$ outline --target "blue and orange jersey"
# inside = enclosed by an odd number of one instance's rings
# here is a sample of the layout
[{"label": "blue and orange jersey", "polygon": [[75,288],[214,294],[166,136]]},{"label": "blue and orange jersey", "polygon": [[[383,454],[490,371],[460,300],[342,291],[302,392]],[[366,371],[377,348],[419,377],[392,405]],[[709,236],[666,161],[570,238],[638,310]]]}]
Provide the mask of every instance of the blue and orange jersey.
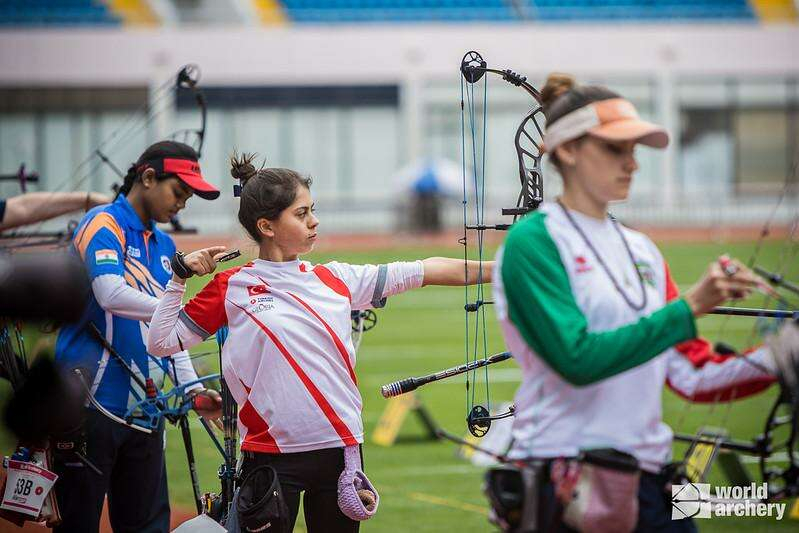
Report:
[{"label": "blue and orange jersey", "polygon": [[[101,308],[92,292],[87,311],[81,323],[66,325],[59,331],[56,347],[56,361],[65,368],[80,367],[89,371],[92,378],[92,392],[98,402],[112,413],[121,416],[144,395],[129,374],[89,331],[87,322],[92,322],[134,371],[144,378],[151,377],[159,388],[163,384],[166,361],[150,356],[146,350],[147,323],[114,315]],[[172,276],[170,261],[176,250],[173,240],[152,223],[146,228],[123,194],[114,203],[96,207],[88,212],[81,221],[73,237],[74,251],[80,255],[92,281],[99,276],[114,275],[123,277],[129,286],[159,299],[167,282]]]}]

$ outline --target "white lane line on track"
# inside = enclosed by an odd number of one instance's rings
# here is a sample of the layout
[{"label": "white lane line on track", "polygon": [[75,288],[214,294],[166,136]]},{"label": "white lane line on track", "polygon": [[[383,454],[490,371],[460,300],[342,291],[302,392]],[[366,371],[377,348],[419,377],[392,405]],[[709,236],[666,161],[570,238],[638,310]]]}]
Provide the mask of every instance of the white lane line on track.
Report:
[{"label": "white lane line on track", "polygon": [[373,466],[369,467],[381,476],[385,476],[393,478],[400,477],[430,477],[445,474],[454,474],[465,475],[478,474],[484,471],[484,468],[478,467],[467,463],[465,464],[445,465],[430,467],[408,467],[396,468],[396,467],[384,469]]},{"label": "white lane line on track", "polygon": [[488,510],[485,506],[480,506],[468,503],[424,493],[416,492],[412,492],[407,495],[410,499],[434,505],[453,508],[458,510],[472,512],[487,516],[488,514]]}]

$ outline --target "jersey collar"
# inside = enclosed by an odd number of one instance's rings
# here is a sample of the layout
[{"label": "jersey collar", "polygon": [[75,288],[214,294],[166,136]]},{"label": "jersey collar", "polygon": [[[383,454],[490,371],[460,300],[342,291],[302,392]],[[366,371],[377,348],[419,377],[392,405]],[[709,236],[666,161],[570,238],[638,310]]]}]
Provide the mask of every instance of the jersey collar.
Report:
[{"label": "jersey collar", "polygon": [[138,215],[129,202],[124,194],[120,194],[114,203],[119,207],[121,214],[121,220],[126,226],[135,231],[146,232],[148,231],[152,233],[151,237],[155,239],[157,238],[158,231],[156,229],[154,221],[150,221],[149,227],[146,227],[142,222]]}]

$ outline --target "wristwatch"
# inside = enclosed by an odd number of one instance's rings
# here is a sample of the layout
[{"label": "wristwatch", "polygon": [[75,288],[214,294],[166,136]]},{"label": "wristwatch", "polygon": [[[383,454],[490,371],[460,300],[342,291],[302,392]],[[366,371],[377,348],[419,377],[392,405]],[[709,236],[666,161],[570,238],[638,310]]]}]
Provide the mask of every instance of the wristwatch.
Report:
[{"label": "wristwatch", "polygon": [[188,268],[184,261],[184,255],[182,251],[177,251],[174,255],[171,260],[171,266],[174,274],[183,279],[187,279],[191,277],[195,274],[190,268]]}]

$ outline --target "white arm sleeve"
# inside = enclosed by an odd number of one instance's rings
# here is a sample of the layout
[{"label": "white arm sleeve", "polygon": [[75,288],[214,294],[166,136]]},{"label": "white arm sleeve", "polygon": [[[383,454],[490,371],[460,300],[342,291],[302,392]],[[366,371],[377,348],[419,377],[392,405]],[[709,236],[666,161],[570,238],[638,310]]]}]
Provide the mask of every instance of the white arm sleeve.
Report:
[{"label": "white arm sleeve", "polygon": [[410,262],[395,262],[387,264],[387,277],[385,287],[383,291],[383,296],[386,297],[404,292],[413,289],[422,287],[424,280],[424,269],[422,260]]},{"label": "white arm sleeve", "polygon": [[411,262],[394,262],[383,265],[353,265],[342,263],[332,262],[325,265],[338,278],[346,285],[351,295],[353,309],[365,309],[373,307],[380,307],[379,301],[383,298],[404,292],[411,289],[421,287],[424,280],[424,270],[422,261],[415,261]]},{"label": "white arm sleeve", "polygon": [[147,341],[147,351],[152,355],[161,357],[175,354],[191,347],[203,341],[203,337],[185,325],[183,321],[178,319],[181,308],[182,298],[185,290],[185,286],[170,280],[167,284],[164,294],[158,302],[150,323]]},{"label": "white arm sleeve", "polygon": [[92,281],[92,289],[95,297],[101,308],[113,314],[124,318],[147,322],[151,319],[158,303],[158,299],[131,287],[126,283],[123,277],[115,274],[105,274],[99,276]]},{"label": "white arm sleeve", "polygon": [[745,356],[737,357],[732,357],[720,363],[709,362],[697,369],[688,359],[672,348],[669,352],[667,378],[670,386],[686,397],[693,397],[699,394],[718,393],[744,387],[748,383],[769,378],[776,375],[776,368],[769,348],[763,346]]}]

